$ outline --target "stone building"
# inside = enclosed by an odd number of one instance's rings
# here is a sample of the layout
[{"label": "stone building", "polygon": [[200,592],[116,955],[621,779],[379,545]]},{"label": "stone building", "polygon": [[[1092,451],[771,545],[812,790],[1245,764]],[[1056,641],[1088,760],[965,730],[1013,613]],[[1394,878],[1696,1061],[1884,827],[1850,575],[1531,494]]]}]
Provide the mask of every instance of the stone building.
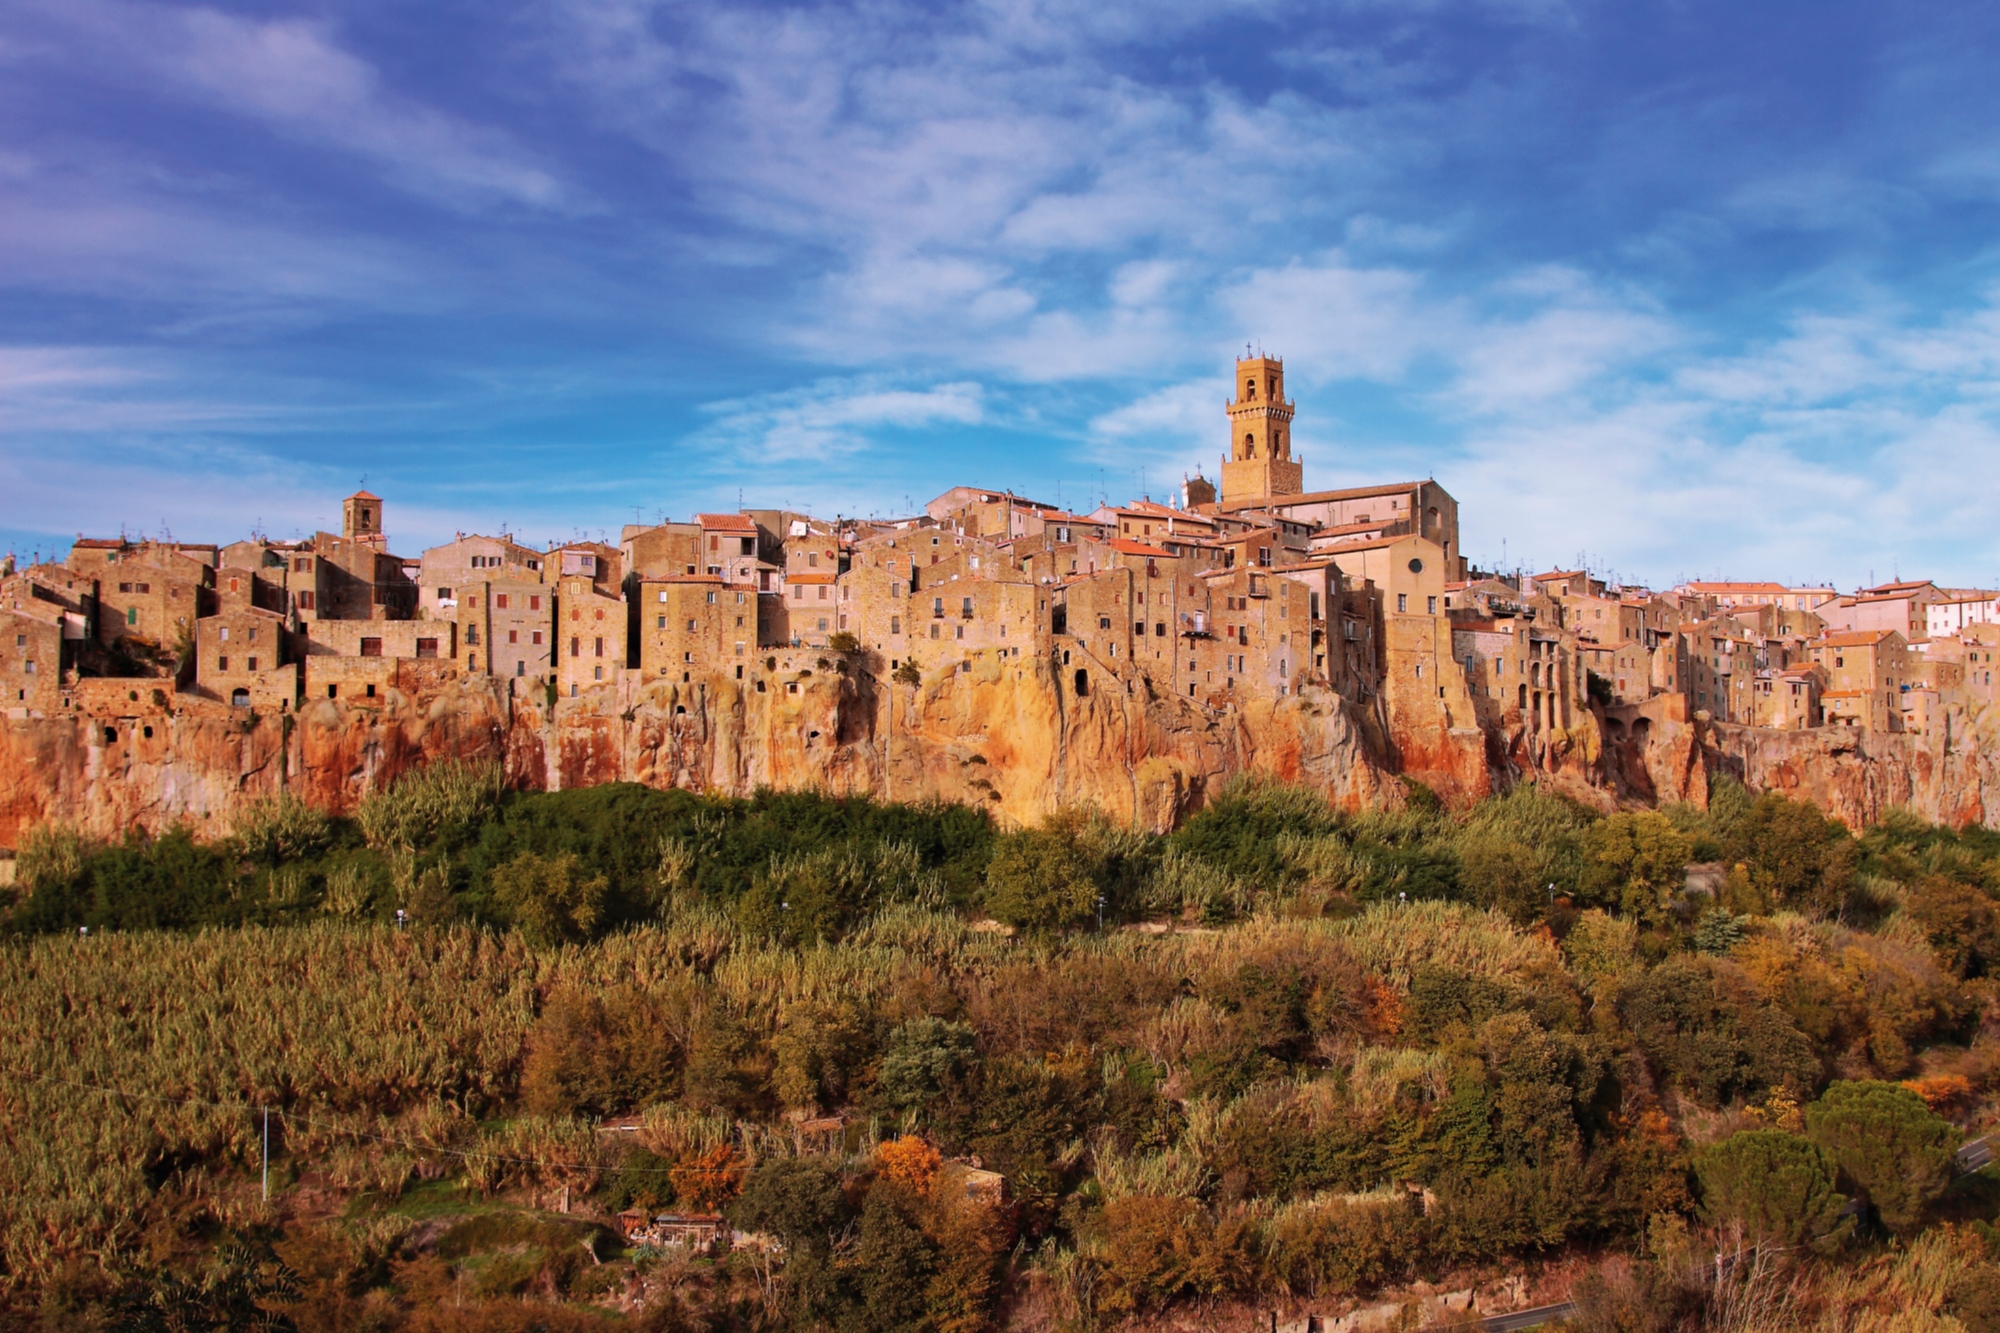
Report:
[{"label": "stone building", "polygon": [[61,707],[65,674],[74,664],[76,641],[65,639],[63,611],[54,604],[16,595],[17,581],[7,589],[6,605],[0,605],[0,711],[10,718],[52,714]]},{"label": "stone building", "polygon": [[646,681],[665,679],[687,683],[715,673],[743,681],[758,651],[758,594],[751,583],[731,584],[714,575],[678,575],[639,582],[640,625],[638,642],[639,670]]},{"label": "stone building", "polygon": [[627,662],[628,625],[627,604],[622,594],[600,591],[597,580],[602,577],[601,569],[588,573],[580,571],[565,577],[557,584],[556,679],[560,697],[575,698],[588,691],[614,685]]},{"label": "stone building", "polygon": [[1886,629],[1828,634],[1813,646],[1816,663],[1827,683],[1822,695],[1822,706],[1828,725],[1851,725],[1874,731],[1900,731],[1902,726],[1901,691],[1910,681],[1908,643],[1898,631]]},{"label": "stone building", "polygon": [[460,620],[460,595],[473,584],[516,583],[543,583],[544,554],[504,536],[492,537],[476,534],[458,534],[452,542],[423,551],[419,565],[417,613],[422,618]]},{"label": "stone building", "polygon": [[178,654],[180,644],[192,637],[194,622],[207,611],[215,573],[213,564],[168,543],[80,539],[73,546],[66,564],[76,574],[96,580],[97,613],[95,619],[98,641],[104,648],[142,654],[145,661],[165,666]]},{"label": "stone building", "polygon": [[299,700],[301,676],[298,664],[288,659],[285,616],[253,603],[247,594],[213,614],[196,622],[195,686],[198,694],[239,707],[287,711]]},{"label": "stone building", "polygon": [[1756,727],[1783,730],[1801,730],[1821,725],[1821,675],[1812,665],[1761,669],[1757,672],[1750,724]]}]

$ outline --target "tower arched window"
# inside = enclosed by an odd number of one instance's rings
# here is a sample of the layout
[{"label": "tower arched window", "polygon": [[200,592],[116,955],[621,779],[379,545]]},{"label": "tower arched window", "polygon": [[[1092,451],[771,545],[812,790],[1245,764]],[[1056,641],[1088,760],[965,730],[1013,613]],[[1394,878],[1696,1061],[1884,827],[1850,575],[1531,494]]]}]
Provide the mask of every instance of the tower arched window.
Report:
[{"label": "tower arched window", "polygon": [[1257,389],[1256,382],[1254,380],[1246,382],[1245,395],[1246,400],[1255,399]]},{"label": "tower arched window", "polygon": [[1248,458],[1254,458],[1255,454],[1254,439],[1254,434],[1250,433],[1246,433],[1244,440],[1245,451]]}]

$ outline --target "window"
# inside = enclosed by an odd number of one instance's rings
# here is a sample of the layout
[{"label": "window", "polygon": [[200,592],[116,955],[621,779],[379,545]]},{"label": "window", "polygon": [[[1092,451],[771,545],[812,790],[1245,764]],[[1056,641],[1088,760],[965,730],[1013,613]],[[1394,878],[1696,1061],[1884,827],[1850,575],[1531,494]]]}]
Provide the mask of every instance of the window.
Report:
[{"label": "window", "polygon": [[571,641],[570,648],[572,658],[580,657],[580,638],[573,636]]},{"label": "window", "polygon": [[518,644],[518,631],[511,629],[508,633],[508,644]]},{"label": "window", "polygon": [[594,656],[600,658],[605,655],[605,641],[603,637],[599,636],[594,639]]},{"label": "window", "polygon": [[974,607],[973,598],[969,597],[962,598],[961,616],[965,618],[971,618],[974,614]]},{"label": "window", "polygon": [[543,631],[533,631],[531,638],[532,644],[540,646],[543,642]]},{"label": "window", "polygon": [[529,610],[541,610],[541,597],[538,595],[531,595],[529,598]]},{"label": "window", "polygon": [[255,657],[250,657],[247,661],[247,670],[251,672],[255,672],[259,669],[258,664],[258,659]]},{"label": "window", "polygon": [[139,613],[137,608],[128,608],[126,612],[126,624],[130,627],[136,627],[139,623]]},{"label": "window", "polygon": [[1437,614],[1437,596],[1429,596],[1427,599],[1427,613],[1434,616]]},{"label": "window", "polygon": [[601,681],[604,677],[604,669],[601,665],[594,667],[594,679]]},{"label": "window", "polygon": [[416,643],[416,657],[421,658],[436,658],[438,654],[438,638],[417,638]]},{"label": "window", "polygon": [[902,632],[900,622],[900,616],[892,615],[890,627],[890,634],[899,636]]},{"label": "window", "polygon": [[504,610],[509,608],[509,595],[503,593],[495,595],[495,605],[496,609]]},{"label": "window", "polygon": [[360,640],[359,655],[363,657],[382,657],[382,640],[377,637],[365,637]]},{"label": "window", "polygon": [[1165,637],[1167,633],[1167,625],[1163,622],[1156,622],[1155,627],[1155,635],[1159,637]]},{"label": "window", "polygon": [[229,626],[222,626],[219,631],[219,638],[223,641],[228,641],[231,636],[231,631]]},{"label": "window", "polygon": [[939,625],[934,622],[930,625],[930,638],[934,640],[938,639],[940,635]]},{"label": "window", "polygon": [[1397,596],[1397,609],[1398,613],[1407,613],[1407,594],[1398,593]]},{"label": "window", "polygon": [[221,672],[227,672],[229,669],[229,657],[225,655],[217,658],[217,670]]},{"label": "window", "polygon": [[300,610],[310,611],[315,609],[315,594],[311,592],[301,592],[298,596],[298,605]]},{"label": "window", "polygon": [[705,600],[706,604],[712,605],[716,603],[716,595],[715,591],[711,590],[706,593]]}]

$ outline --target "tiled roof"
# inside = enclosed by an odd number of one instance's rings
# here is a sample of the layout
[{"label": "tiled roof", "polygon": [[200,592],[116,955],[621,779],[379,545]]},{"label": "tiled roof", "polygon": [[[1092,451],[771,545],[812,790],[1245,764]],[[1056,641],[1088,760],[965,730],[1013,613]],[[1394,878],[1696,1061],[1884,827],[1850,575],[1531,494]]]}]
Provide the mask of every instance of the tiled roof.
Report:
[{"label": "tiled roof", "polygon": [[1874,646],[1896,632],[1891,630],[1845,632],[1831,635],[1818,641],[1816,646],[1836,648]]},{"label": "tiled roof", "polygon": [[1107,543],[1113,550],[1123,554],[1165,558],[1172,558],[1172,553],[1162,548],[1124,538],[1113,538]]},{"label": "tiled roof", "polygon": [[740,514],[713,514],[703,513],[697,515],[697,521],[704,530],[748,532],[755,533],[757,524],[750,517]]}]

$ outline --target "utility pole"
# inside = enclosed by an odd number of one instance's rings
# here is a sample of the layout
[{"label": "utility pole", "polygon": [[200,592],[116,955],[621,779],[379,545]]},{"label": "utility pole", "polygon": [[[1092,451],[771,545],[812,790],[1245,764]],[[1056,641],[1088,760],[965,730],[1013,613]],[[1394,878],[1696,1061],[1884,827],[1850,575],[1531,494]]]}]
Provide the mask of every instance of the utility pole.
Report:
[{"label": "utility pole", "polygon": [[268,1104],[263,1109],[261,1164],[262,1170],[262,1196],[265,1203],[269,1201],[269,1130],[270,1120]]}]

